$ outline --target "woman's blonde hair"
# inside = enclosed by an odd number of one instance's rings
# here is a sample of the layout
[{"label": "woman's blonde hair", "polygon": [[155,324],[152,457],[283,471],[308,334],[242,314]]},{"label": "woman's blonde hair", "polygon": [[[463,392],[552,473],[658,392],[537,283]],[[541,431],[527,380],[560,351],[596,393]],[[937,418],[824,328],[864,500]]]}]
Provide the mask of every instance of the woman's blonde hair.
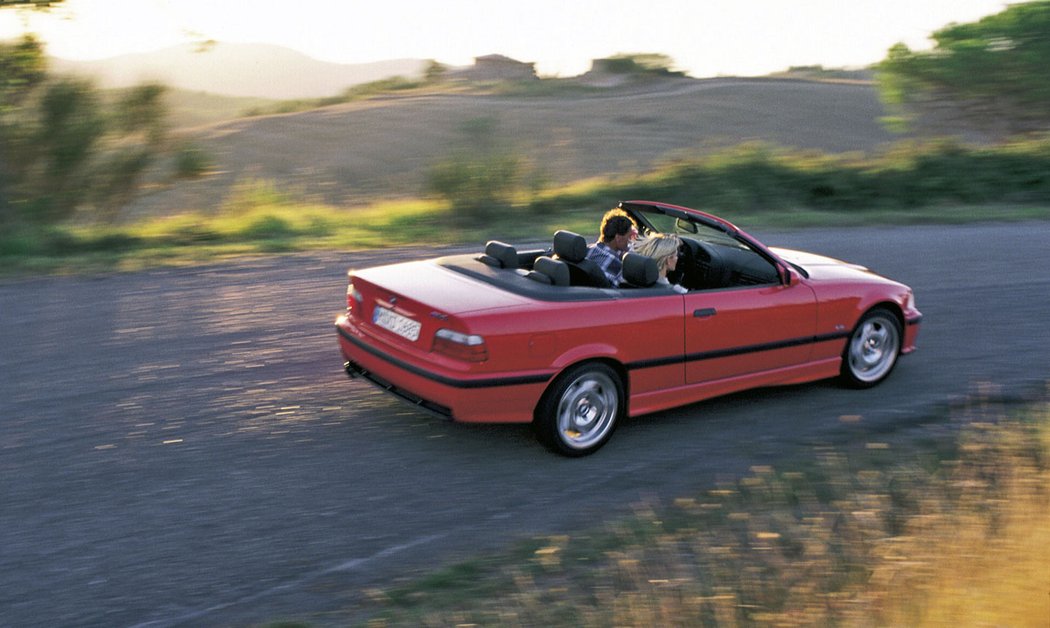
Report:
[{"label": "woman's blonde hair", "polygon": [[648,237],[643,241],[635,245],[634,252],[654,259],[657,263],[658,268],[660,272],[666,271],[668,262],[671,256],[677,253],[681,244],[680,238],[674,234],[656,234]]}]

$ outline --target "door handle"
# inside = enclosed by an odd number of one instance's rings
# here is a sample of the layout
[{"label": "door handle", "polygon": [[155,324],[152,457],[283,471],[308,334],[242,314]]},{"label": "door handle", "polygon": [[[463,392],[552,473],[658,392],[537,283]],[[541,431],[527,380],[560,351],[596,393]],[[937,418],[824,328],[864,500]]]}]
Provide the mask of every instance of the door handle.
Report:
[{"label": "door handle", "polygon": [[694,310],[693,315],[694,318],[702,318],[714,316],[717,312],[715,308],[702,308]]}]

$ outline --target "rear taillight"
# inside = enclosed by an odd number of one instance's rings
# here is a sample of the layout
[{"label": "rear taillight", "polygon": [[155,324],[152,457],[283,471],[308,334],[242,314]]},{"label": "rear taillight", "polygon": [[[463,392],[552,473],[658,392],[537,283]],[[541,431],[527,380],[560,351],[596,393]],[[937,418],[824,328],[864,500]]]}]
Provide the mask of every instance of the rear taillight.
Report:
[{"label": "rear taillight", "polygon": [[457,332],[443,327],[434,334],[433,351],[461,360],[471,362],[482,362],[487,360],[487,350],[485,342],[481,336]]},{"label": "rear taillight", "polygon": [[361,305],[363,301],[363,298],[360,292],[356,290],[352,282],[349,282],[347,289],[347,310],[349,311],[356,307]]}]

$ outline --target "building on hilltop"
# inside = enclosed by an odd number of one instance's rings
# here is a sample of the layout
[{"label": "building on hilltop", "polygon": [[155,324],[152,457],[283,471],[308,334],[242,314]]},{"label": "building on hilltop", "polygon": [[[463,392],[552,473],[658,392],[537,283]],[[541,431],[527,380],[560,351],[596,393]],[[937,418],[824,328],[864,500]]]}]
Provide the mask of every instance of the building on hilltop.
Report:
[{"label": "building on hilltop", "polygon": [[538,80],[534,63],[526,63],[501,55],[494,54],[474,58],[475,62],[473,66],[450,71],[446,76],[451,79],[473,81],[505,81]]}]

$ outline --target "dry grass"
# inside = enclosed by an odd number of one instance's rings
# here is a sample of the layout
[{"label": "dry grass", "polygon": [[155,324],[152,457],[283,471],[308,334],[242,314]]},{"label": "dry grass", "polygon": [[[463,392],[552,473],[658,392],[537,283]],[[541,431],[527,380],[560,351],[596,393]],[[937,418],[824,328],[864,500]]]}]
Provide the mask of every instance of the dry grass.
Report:
[{"label": "dry grass", "polygon": [[665,505],[639,507],[635,516],[588,536],[540,539],[515,557],[476,563],[467,571],[445,571],[410,587],[372,592],[380,611],[370,625],[766,626],[1047,626],[1050,622],[1050,404],[1004,415],[994,404],[981,404],[924,436],[929,446],[920,450],[873,442],[854,452],[820,448],[806,468],[785,472],[762,466],[734,484]]},{"label": "dry grass", "polygon": [[379,198],[416,197],[424,186],[426,169],[444,159],[462,140],[462,126],[478,120],[495,121],[499,140],[541,167],[556,187],[582,179],[645,172],[672,156],[706,154],[749,141],[764,141],[783,146],[832,152],[870,151],[900,138],[882,127],[878,120],[884,114],[873,86],[751,79],[672,80],[637,90],[612,89],[594,92],[523,95],[432,93],[347,103],[303,112],[230,121],[194,130],[186,138],[215,160],[215,171],[206,177],[163,186],[136,201],[126,215],[136,217],[192,210],[210,211],[241,179],[252,178],[275,180],[282,188],[301,187],[327,204],[352,208]]}]

